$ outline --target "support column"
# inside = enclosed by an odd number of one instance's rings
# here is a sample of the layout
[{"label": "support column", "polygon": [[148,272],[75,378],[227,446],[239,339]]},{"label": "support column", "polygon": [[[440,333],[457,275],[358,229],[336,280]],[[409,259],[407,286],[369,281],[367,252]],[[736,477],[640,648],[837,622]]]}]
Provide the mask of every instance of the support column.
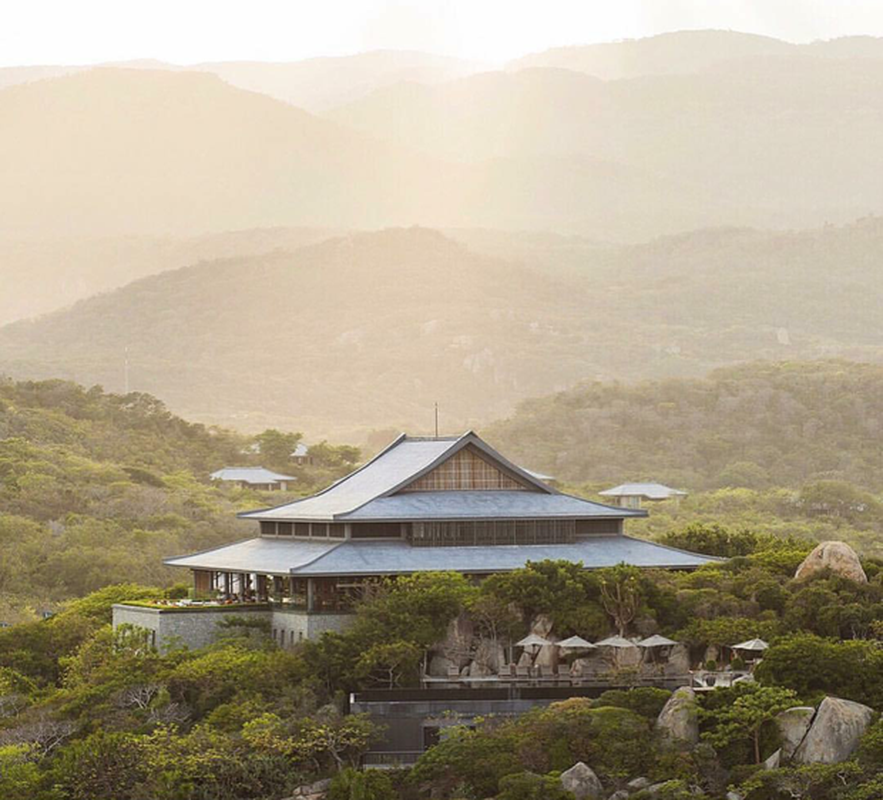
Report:
[{"label": "support column", "polygon": [[314,611],[315,603],[315,582],[313,578],[307,578],[307,610],[310,612]]}]

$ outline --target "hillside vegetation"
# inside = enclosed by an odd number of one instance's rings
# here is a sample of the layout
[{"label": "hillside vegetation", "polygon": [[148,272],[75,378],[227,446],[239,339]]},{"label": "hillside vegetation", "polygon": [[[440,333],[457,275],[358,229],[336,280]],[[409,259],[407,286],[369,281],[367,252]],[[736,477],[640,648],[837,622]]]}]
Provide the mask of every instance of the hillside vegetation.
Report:
[{"label": "hillside vegetation", "polygon": [[[874,718],[883,708],[883,651],[880,646],[883,593],[881,562],[864,561],[868,582],[862,584],[825,572],[799,582],[791,577],[806,548],[755,541],[739,557],[688,573],[642,571],[622,566],[591,573],[570,562],[543,562],[477,583],[458,573],[425,573],[379,584],[362,602],[349,629],[281,650],[266,631],[233,614],[224,621],[225,636],[210,648],[153,650],[138,628],[110,629],[112,603],[156,596],[156,590],[136,585],[113,586],[71,603],[53,619],[0,629],[0,796],[33,800],[277,800],[293,796],[297,786],[326,776],[332,779],[330,798],[342,800],[396,800],[486,798],[501,800],[573,800],[557,776],[578,761],[590,764],[609,792],[640,776],[664,786],[661,792],[640,792],[635,798],[721,798],[735,786],[747,800],[784,800],[798,796],[828,800],[873,800],[883,789],[883,724]],[[345,714],[343,698],[355,690],[417,686],[425,653],[439,644],[453,621],[472,620],[479,640],[499,646],[523,636],[541,613],[560,637],[575,633],[595,638],[616,630],[615,608],[604,603],[605,591],[627,593],[631,614],[626,633],[658,631],[678,638],[698,658],[747,637],[762,635],[772,642],[751,681],[690,697],[694,713],[684,724],[700,745],[674,747],[656,720],[671,692],[653,687],[610,689],[596,698],[574,697],[518,716],[490,715],[461,724],[447,719],[445,735],[407,771],[355,770],[361,756],[383,732],[367,714]],[[769,770],[758,765],[783,743],[773,718],[785,708],[818,704],[831,695],[871,707],[858,749],[836,764],[789,765]],[[624,688],[635,669],[613,667]]]},{"label": "hillside vegetation", "polygon": [[299,228],[268,228],[247,230],[188,237],[176,236],[20,237],[0,238],[0,277],[4,290],[0,296],[0,325],[20,319],[41,315],[72,304],[78,300],[122,286],[142,277],[208,260],[261,254],[277,249],[293,249],[328,238],[340,232],[323,229]]},{"label": "hillside vegetation", "polygon": [[[165,557],[228,543],[253,534],[253,526],[235,519],[236,511],[270,505],[268,496],[247,490],[226,489],[208,484],[209,473],[226,465],[260,463],[279,470],[291,467],[287,457],[299,436],[269,431],[257,438],[264,446],[261,454],[244,455],[241,451],[255,439],[189,422],[172,415],[159,400],[144,394],[114,395],[62,381],[14,383],[0,380],[0,622],[10,622],[56,606],[58,602],[117,582],[136,581],[166,585],[183,576],[161,564]],[[316,448],[316,465],[307,469],[292,468],[300,491],[309,491],[349,470],[359,451],[325,444]]]},{"label": "hillside vegetation", "polygon": [[883,366],[825,361],[752,364],[719,370],[703,379],[648,381],[635,384],[588,383],[559,394],[522,403],[512,417],[489,427],[485,433],[503,452],[561,480],[567,490],[602,500],[597,492],[622,482],[654,480],[691,492],[686,501],[648,504],[649,518],[630,522],[630,532],[662,540],[689,525],[723,526],[783,538],[795,536],[812,541],[844,540],[867,555],[883,556],[883,452],[878,444],[883,422]]},{"label": "hillside vegetation", "polygon": [[633,384],[586,383],[559,394],[523,402],[514,416],[487,429],[496,446],[523,462],[529,454],[537,468],[570,481],[620,481],[654,479],[691,488],[797,486],[812,480],[844,480],[876,492],[883,491],[883,449],[878,445],[883,425],[883,366],[831,361],[810,363],[753,364],[718,370],[704,379],[649,381]]},{"label": "hillside vegetation", "polygon": [[298,249],[208,262],[150,277],[32,322],[22,322],[0,329],[0,371],[22,378],[62,377],[123,391],[125,351],[128,347],[131,387],[162,397],[175,412],[206,422],[219,422],[250,431],[279,426],[338,436],[373,427],[431,428],[433,403],[440,403],[444,429],[472,427],[509,414],[518,400],[568,388],[579,381],[702,376],[713,368],[752,359],[814,359],[835,356],[875,362],[883,353],[883,292],[875,274],[883,237],[883,220],[869,219],[851,226],[783,234],[729,229],[665,238],[641,246],[609,248],[585,240],[454,231],[470,243],[469,249],[430,229],[398,229],[348,236]]}]

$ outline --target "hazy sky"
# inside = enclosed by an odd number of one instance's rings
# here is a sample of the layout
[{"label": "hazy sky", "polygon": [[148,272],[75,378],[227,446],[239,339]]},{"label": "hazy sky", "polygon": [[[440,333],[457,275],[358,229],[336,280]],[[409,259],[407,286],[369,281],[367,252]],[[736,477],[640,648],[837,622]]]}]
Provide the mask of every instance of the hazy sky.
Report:
[{"label": "hazy sky", "polygon": [[0,65],[91,62],[151,57],[178,63],[228,59],[291,60],[318,55],[337,55],[379,48],[418,49],[495,62],[552,46],[639,37],[682,28],[730,28],[800,41],[854,34],[883,35],[883,0],[413,0],[125,0],[0,0]]}]

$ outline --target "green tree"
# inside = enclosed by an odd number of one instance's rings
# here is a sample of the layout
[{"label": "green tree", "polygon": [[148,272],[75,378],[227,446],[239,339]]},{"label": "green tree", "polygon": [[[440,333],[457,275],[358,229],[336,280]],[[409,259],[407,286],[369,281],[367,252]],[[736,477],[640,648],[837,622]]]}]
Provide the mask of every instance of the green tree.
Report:
[{"label": "green tree", "polygon": [[704,714],[712,723],[711,729],[703,733],[703,738],[718,748],[725,748],[740,740],[749,739],[753,747],[754,763],[761,763],[761,735],[765,726],[773,721],[776,715],[796,704],[797,695],[793,690],[772,686],[756,686],[741,693],[731,705]]},{"label": "green tree", "polygon": [[255,437],[254,441],[259,446],[260,458],[265,465],[284,470],[289,467],[291,455],[303,437],[303,433],[295,432],[284,432],[274,429],[268,429]]},{"label": "green tree", "polygon": [[360,656],[356,666],[357,673],[362,677],[376,683],[380,683],[390,689],[395,688],[407,675],[417,678],[417,668],[424,653],[423,649],[413,643],[405,641],[398,641],[389,643],[375,644]]},{"label": "green tree", "polygon": [[625,564],[621,564],[617,566],[599,571],[599,578],[602,604],[607,612],[611,617],[620,636],[624,636],[627,631],[629,625],[634,619],[640,607],[642,598],[640,569]]}]

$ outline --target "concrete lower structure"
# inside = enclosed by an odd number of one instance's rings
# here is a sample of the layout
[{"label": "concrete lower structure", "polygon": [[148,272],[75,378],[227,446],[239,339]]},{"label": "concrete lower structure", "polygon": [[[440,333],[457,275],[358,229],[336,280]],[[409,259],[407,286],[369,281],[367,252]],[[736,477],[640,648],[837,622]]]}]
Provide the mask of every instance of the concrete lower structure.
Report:
[{"label": "concrete lower structure", "polygon": [[[373,768],[394,768],[415,763],[421,753],[439,741],[445,729],[454,725],[473,726],[477,718],[517,716],[533,709],[575,697],[597,697],[609,689],[629,689],[630,685],[607,681],[604,685],[559,687],[515,686],[497,688],[407,689],[377,690],[354,693],[349,698],[350,713],[364,713],[383,730],[383,736],[364,757],[363,766]],[[654,684],[661,688],[674,689],[686,682],[681,680],[661,679]]]},{"label": "concrete lower structure", "polygon": [[304,639],[316,638],[325,632],[343,630],[352,618],[351,614],[312,613],[299,609],[290,609],[272,604],[261,604],[230,606],[201,606],[197,607],[175,606],[161,608],[117,603],[113,608],[113,629],[127,624],[149,632],[150,643],[158,649],[164,650],[182,646],[192,649],[204,647],[218,640],[228,629],[218,624],[236,617],[264,621],[272,637],[282,647],[291,647]]}]

